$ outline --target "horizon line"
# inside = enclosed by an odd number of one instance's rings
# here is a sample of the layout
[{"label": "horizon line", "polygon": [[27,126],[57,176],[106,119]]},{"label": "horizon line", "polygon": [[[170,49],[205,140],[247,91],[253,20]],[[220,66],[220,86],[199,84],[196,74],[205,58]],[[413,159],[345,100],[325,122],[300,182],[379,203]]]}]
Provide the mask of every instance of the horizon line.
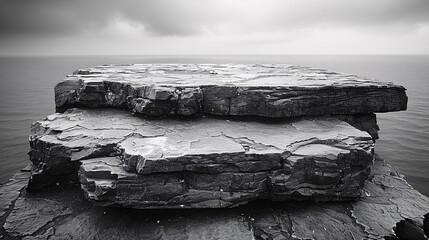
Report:
[{"label": "horizon line", "polygon": [[0,54],[0,57],[81,57],[114,56],[135,56],[133,57],[151,56],[155,57],[170,56],[174,57],[175,56],[179,57],[188,56],[428,56],[429,53],[308,53],[278,54],[270,54],[258,53],[254,54],[246,53],[237,54],[239,53],[223,54],[213,54],[207,54]]}]

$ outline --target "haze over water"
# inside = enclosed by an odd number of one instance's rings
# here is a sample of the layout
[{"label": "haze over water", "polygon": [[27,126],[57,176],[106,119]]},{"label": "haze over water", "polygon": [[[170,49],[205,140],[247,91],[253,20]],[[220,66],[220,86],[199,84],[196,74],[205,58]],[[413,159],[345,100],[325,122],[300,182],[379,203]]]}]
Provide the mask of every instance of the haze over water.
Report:
[{"label": "haze over water", "polygon": [[361,75],[402,85],[406,88],[409,99],[407,111],[377,114],[378,122],[381,129],[379,133],[380,138],[376,143],[376,152],[401,172],[412,186],[429,197],[429,146],[429,55],[255,55],[179,56],[90,56],[44,57],[0,57],[0,182],[6,182],[13,174],[30,163],[27,154],[29,149],[28,138],[31,123],[54,113],[54,85],[66,75],[81,67],[106,64],[153,63],[282,63],[322,68],[347,73]]}]

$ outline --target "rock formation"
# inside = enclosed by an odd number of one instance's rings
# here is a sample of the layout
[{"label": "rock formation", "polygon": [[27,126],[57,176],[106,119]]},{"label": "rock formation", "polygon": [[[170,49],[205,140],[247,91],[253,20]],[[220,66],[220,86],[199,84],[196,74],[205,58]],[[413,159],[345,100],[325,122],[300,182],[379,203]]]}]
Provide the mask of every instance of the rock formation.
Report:
[{"label": "rock formation", "polygon": [[[350,200],[359,197],[373,157],[373,139],[378,138],[378,128],[374,112],[406,110],[407,98],[403,87],[353,75],[340,74],[325,70],[285,65],[212,65],[147,64],[143,65],[109,65],[78,70],[55,87],[56,110],[62,111],[32,125],[30,158],[35,167],[27,190],[38,190],[58,182],[71,181],[80,182],[89,200],[100,205],[117,205],[138,208],[216,208],[240,205],[254,199],[335,201]],[[194,117],[185,119],[149,119],[138,115],[157,117],[173,115]],[[131,109],[137,116],[123,110],[99,109],[103,107]],[[94,108],[85,110],[72,108],[77,106]]]},{"label": "rock formation", "polygon": [[67,77],[55,87],[55,100],[57,112],[33,124],[30,137],[30,158],[32,165],[0,188],[0,223],[4,225],[0,235],[10,238],[43,239],[91,238],[224,239],[378,239],[392,234],[394,225],[403,218],[415,219],[429,212],[429,199],[411,188],[395,170],[374,154],[374,140],[378,138],[378,129],[375,113],[406,110],[407,98],[403,87],[353,75],[346,75],[325,70],[285,65],[139,64],[133,65],[109,65],[82,69]]}]

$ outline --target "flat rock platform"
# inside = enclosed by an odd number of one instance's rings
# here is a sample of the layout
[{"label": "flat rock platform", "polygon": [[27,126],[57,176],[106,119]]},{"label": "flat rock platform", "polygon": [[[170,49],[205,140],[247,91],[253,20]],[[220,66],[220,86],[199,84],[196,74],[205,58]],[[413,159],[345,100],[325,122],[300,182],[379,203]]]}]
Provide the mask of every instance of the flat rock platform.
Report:
[{"label": "flat rock platform", "polygon": [[62,112],[71,107],[110,107],[125,108],[144,115],[157,117],[170,115],[191,116],[205,114],[216,115],[282,117],[364,114],[405,110],[407,105],[407,98],[404,87],[359,76],[339,73],[321,69],[279,64],[250,65],[236,64],[134,64],[132,65],[106,65],[81,69],[66,78],[55,87],[55,100],[57,111]]}]

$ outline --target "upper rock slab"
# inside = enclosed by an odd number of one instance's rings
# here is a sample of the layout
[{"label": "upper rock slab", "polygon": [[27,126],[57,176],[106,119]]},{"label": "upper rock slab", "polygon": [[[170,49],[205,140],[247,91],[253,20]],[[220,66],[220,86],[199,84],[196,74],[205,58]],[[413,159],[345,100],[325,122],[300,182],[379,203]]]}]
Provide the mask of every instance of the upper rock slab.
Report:
[{"label": "upper rock slab", "polygon": [[153,116],[179,115],[186,116],[202,114],[243,116],[284,117],[338,115],[343,115],[406,110],[407,104],[407,98],[404,87],[359,76],[343,74],[321,69],[278,64],[260,65],[225,64],[221,65],[209,64],[135,64],[133,65],[107,65],[76,70],[73,75],[68,76],[55,87],[55,99],[57,111],[62,112],[69,108],[78,106],[97,107],[105,106],[127,108],[144,115]]}]

